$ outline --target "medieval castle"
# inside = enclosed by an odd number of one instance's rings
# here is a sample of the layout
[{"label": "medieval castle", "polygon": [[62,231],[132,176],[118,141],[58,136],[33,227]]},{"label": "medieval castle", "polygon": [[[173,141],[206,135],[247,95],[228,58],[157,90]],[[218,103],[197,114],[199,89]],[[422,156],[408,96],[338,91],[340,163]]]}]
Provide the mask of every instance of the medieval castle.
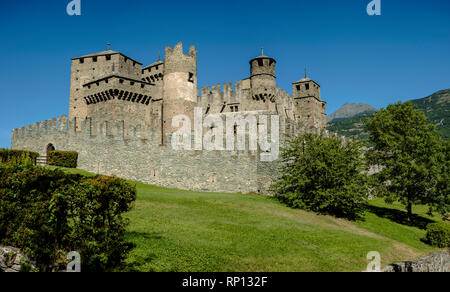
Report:
[{"label": "medieval castle", "polygon": [[170,137],[176,129],[172,128],[172,117],[182,114],[192,118],[195,107],[201,107],[205,116],[212,114],[221,115],[254,113],[279,116],[281,138],[286,134],[297,135],[303,132],[318,132],[326,129],[326,103],[320,98],[320,85],[306,77],[293,83],[293,95],[276,86],[275,59],[262,55],[250,60],[250,77],[237,82],[234,86],[230,83],[201,88],[200,95],[197,85],[197,51],[192,45],[186,55],[180,42],[174,48],[166,47],[165,58],[143,68],[141,63],[109,48],[105,51],[72,59],[69,114],[24,127],[12,131],[11,148],[35,151],[45,156],[48,151],[53,149],[79,152],[78,168],[105,175],[113,175],[140,182],[162,186],[194,190],[233,192],[265,192],[276,176],[276,162],[261,162],[256,151],[177,151],[171,148]]}]

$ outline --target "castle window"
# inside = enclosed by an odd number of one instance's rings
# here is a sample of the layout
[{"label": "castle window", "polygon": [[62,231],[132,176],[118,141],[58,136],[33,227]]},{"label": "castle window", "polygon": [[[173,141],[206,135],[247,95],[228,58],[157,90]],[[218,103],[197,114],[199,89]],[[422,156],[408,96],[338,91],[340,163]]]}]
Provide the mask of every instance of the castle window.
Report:
[{"label": "castle window", "polygon": [[301,90],[301,86],[299,85],[296,86],[296,87],[299,92]]},{"label": "castle window", "polygon": [[118,81],[122,84],[125,82],[123,81],[125,80],[121,79]]},{"label": "castle window", "polygon": [[306,91],[307,90],[309,90],[310,89],[309,84],[305,84]]},{"label": "castle window", "polygon": [[238,106],[235,106],[235,112],[236,112],[240,111],[238,110]]},{"label": "castle window", "polygon": [[97,57],[93,57],[93,62],[97,62]]},{"label": "castle window", "polygon": [[188,81],[192,83],[194,83],[194,78],[193,80],[194,74],[190,72],[189,75]]},{"label": "castle window", "polygon": [[134,82],[130,82],[130,85],[134,85],[135,83]]},{"label": "castle window", "polygon": [[111,60],[111,55],[106,55],[106,60],[109,61]]},{"label": "castle window", "polygon": [[155,70],[158,70],[158,66],[157,67],[156,65]]},{"label": "castle window", "polygon": [[231,112],[234,112],[234,106],[231,106],[230,108]]},{"label": "castle window", "polygon": [[263,61],[263,59],[258,59],[258,65],[260,66],[264,66]]},{"label": "castle window", "polygon": [[144,88],[145,86],[145,84],[141,84],[141,88]]},{"label": "castle window", "polygon": [[80,64],[83,64],[84,62],[84,58],[80,58],[79,61]]}]

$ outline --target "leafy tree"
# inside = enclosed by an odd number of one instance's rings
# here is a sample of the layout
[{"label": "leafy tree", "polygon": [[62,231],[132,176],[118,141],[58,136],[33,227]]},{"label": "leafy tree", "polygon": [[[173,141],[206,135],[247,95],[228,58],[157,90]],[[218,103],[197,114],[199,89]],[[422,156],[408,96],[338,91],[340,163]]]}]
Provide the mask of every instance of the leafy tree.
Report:
[{"label": "leafy tree", "polygon": [[441,170],[439,175],[437,179],[436,193],[429,204],[430,206],[430,212],[435,210],[442,214],[445,220],[450,220],[449,216],[450,210],[450,147],[450,141],[443,141],[441,149],[442,151],[438,157],[439,161],[437,162],[441,163]]},{"label": "leafy tree", "polygon": [[404,103],[399,102],[379,111],[364,122],[374,147],[370,149],[367,156],[370,164],[380,166],[380,171],[374,175],[378,182],[378,190],[380,195],[384,196],[387,202],[399,201],[406,206],[409,218],[412,218],[412,206],[416,204],[428,204],[431,209],[438,206],[439,212],[444,213],[444,209],[448,209],[448,174],[444,173],[445,164],[448,172],[448,152],[445,156],[445,145],[435,129],[434,125],[428,124],[424,113],[417,110],[417,106],[410,102]]},{"label": "leafy tree", "polygon": [[363,162],[361,150],[361,143],[352,141],[345,143],[337,137],[329,138],[314,134],[307,134],[289,141],[287,147],[282,151],[281,175],[279,180],[272,187],[276,197],[290,207],[299,208],[350,219],[357,219],[363,211],[363,207],[368,195],[368,176],[364,173],[365,166]]}]

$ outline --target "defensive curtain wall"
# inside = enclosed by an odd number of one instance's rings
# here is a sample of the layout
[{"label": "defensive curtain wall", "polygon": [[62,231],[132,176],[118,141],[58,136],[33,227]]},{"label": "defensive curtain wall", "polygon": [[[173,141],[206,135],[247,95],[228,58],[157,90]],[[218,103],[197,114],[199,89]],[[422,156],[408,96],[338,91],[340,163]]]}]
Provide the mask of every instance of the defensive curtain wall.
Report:
[{"label": "defensive curtain wall", "polygon": [[[170,142],[173,134],[166,133],[165,141],[170,141],[161,146],[161,130],[145,126],[126,126],[124,122],[107,122],[97,123],[91,117],[81,121],[81,131],[76,131],[76,120],[67,121],[66,115],[24,127],[12,131],[12,149],[26,149],[45,155],[49,144],[53,145],[57,150],[70,151],[75,151],[79,152],[78,168],[91,172],[108,175],[113,175],[134,181],[172,188],[192,190],[222,192],[263,193],[267,193],[269,187],[276,175],[277,162],[262,162],[260,149],[253,151],[248,148],[249,140],[246,136],[246,150],[240,151],[174,150]],[[266,112],[269,121],[270,112]],[[280,120],[280,129],[284,122]]]}]

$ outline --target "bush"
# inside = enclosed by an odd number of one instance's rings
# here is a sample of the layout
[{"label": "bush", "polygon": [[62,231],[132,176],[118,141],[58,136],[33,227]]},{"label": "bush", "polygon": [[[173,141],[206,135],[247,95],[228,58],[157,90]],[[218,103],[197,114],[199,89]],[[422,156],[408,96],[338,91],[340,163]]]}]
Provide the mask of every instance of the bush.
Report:
[{"label": "bush", "polygon": [[446,223],[432,223],[427,225],[426,232],[426,240],[430,245],[442,248],[450,247],[450,225]]},{"label": "bush", "polygon": [[26,163],[31,164],[35,164],[36,158],[39,157],[39,153],[29,151],[19,150],[0,149],[0,163],[7,164],[22,164]]},{"label": "bush", "polygon": [[48,164],[50,165],[63,167],[72,168],[77,168],[78,153],[73,151],[52,151],[48,153]]},{"label": "bush", "polygon": [[275,196],[282,202],[293,208],[299,208],[350,219],[357,219],[362,213],[364,209],[364,204],[368,196],[368,177],[364,172],[364,165],[360,149],[361,145],[357,142],[344,143],[338,138],[325,138],[319,135],[311,134],[306,134],[288,142],[288,147],[282,150],[281,176],[277,183],[272,186]]},{"label": "bush", "polygon": [[122,217],[123,213],[129,211],[132,203],[136,198],[136,189],[120,178],[100,176],[88,178],[72,174],[67,174],[59,170],[51,170],[44,168],[27,165],[0,166],[0,244],[17,247],[21,249],[37,262],[40,271],[48,271],[64,269],[68,262],[66,255],[71,251],[78,251],[81,256],[82,271],[108,271],[121,264],[131,246],[125,239],[125,232],[128,221]]}]

